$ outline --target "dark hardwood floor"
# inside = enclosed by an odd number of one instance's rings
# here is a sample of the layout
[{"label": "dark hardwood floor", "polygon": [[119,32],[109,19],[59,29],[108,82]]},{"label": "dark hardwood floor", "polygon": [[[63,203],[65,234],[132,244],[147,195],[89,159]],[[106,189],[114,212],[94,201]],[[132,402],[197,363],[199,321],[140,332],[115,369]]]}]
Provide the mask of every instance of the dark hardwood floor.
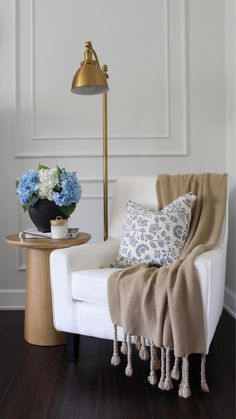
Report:
[{"label": "dark hardwood floor", "polygon": [[81,337],[80,344],[80,355],[78,363],[71,363],[67,361],[65,346],[53,347],[38,347],[27,344],[23,338],[23,312],[2,312],[0,314],[0,419],[7,419],[165,419],[235,419],[235,321],[224,311],[222,315],[207,360],[207,379],[210,389],[210,394],[203,394],[200,389],[199,364],[199,356],[190,356],[190,378],[192,397],[186,400],[178,397],[176,384],[172,392],[163,392],[149,385],[146,378],[149,371],[149,365],[139,360],[135,349],[134,352],[134,376],[128,379],[124,374],[125,362],[123,358],[121,366],[115,368],[110,365],[112,342],[86,337]]}]

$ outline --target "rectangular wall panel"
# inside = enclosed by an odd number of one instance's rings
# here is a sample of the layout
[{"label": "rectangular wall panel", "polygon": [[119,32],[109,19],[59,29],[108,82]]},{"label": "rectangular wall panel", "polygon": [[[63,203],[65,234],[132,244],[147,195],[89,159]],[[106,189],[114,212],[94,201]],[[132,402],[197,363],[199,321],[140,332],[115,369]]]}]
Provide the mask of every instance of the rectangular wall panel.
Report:
[{"label": "rectangular wall panel", "polygon": [[[108,63],[110,77],[109,81],[110,91],[108,96],[109,112],[109,152],[111,156],[183,155],[187,153],[186,76],[186,25],[185,21],[186,7],[185,0],[164,0],[143,2],[134,0],[114,2],[107,0],[80,2],[73,0],[20,0],[17,9],[18,47],[19,51],[17,64],[20,76],[16,87],[17,99],[17,109],[15,149],[15,157],[60,156],[101,156],[102,118],[102,96],[77,96],[70,92],[72,78],[83,57],[84,41],[91,39],[102,63]],[[106,18],[98,30],[97,17],[103,11]],[[89,16],[89,22],[83,16]]]}]

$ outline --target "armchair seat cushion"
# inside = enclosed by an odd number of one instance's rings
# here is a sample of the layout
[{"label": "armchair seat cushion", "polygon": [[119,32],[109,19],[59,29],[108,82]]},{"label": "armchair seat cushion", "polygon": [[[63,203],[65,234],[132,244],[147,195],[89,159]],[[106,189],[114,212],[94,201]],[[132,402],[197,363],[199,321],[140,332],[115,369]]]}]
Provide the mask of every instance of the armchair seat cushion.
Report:
[{"label": "armchair seat cushion", "polygon": [[72,273],[72,296],[74,300],[76,300],[106,305],[108,304],[107,299],[107,280],[112,272],[120,270],[120,268],[97,268],[99,269],[81,270]]}]

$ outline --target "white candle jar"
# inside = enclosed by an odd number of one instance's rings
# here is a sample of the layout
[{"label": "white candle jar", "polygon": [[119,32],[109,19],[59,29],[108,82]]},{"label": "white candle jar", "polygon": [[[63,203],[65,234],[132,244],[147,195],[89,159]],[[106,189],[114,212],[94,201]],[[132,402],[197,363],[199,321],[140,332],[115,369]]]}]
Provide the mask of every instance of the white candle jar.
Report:
[{"label": "white candle jar", "polygon": [[68,234],[68,220],[64,219],[61,219],[63,218],[59,216],[54,220],[50,220],[51,228],[51,238],[54,239],[63,239],[67,238]]}]

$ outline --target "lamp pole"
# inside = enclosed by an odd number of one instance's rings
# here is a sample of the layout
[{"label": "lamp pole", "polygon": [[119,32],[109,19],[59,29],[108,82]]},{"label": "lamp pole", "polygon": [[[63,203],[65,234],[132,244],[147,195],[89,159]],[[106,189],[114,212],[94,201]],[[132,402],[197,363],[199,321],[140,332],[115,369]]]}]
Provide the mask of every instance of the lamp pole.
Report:
[{"label": "lamp pole", "polygon": [[104,64],[101,68],[96,51],[93,49],[91,41],[86,41],[85,46],[84,59],[81,64],[74,77],[71,91],[77,94],[88,95],[103,94],[103,200],[104,238],[104,242],[108,237],[108,128],[107,105],[107,91],[109,90],[107,82],[108,77],[108,66]]},{"label": "lamp pole", "polygon": [[[108,127],[107,96],[107,92],[103,93],[103,206],[104,228],[104,241],[107,240],[108,236]],[[108,69],[108,65],[104,65],[103,64],[102,69],[106,76],[106,78],[108,78],[108,74],[107,73]]]}]

